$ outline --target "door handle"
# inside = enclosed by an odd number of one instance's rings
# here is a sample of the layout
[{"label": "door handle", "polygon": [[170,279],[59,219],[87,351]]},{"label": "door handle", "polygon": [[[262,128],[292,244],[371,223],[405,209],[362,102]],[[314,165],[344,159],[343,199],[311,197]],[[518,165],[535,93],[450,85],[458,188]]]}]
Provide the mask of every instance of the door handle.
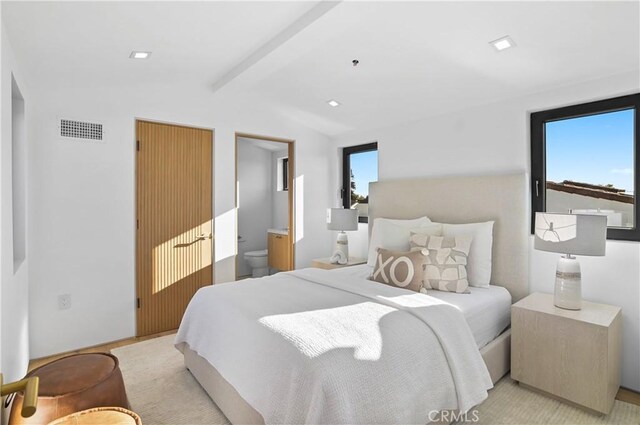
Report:
[{"label": "door handle", "polygon": [[197,242],[209,239],[213,239],[213,235],[211,233],[209,234],[202,234],[195,237],[195,239],[190,242],[183,243],[177,244],[173,247],[176,248],[184,248],[189,247]]},{"label": "door handle", "polygon": [[24,417],[30,417],[36,412],[38,399],[39,377],[34,376],[22,380],[4,385],[1,385],[0,390],[0,395],[5,396],[20,391],[24,391],[24,396],[21,414]]}]

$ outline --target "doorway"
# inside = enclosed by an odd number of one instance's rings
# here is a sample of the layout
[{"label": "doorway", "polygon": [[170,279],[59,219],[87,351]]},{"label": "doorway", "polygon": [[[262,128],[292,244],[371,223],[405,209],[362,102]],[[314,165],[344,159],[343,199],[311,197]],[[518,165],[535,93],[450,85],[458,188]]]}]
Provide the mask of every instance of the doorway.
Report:
[{"label": "doorway", "polygon": [[136,126],[136,251],[137,335],[142,336],[174,329],[178,327],[188,303],[199,288],[213,283],[213,130],[138,120]]},{"label": "doorway", "polygon": [[283,271],[293,270],[295,262],[294,200],[295,182],[295,140],[241,133],[235,133],[236,160],[235,199],[237,240],[236,255],[236,280],[251,277],[260,277]]}]

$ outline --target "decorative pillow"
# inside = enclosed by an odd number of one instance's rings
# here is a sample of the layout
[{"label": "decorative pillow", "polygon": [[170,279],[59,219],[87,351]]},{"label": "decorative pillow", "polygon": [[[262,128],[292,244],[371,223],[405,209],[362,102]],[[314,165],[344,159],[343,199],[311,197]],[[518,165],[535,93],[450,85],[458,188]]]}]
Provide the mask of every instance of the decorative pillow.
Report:
[{"label": "decorative pillow", "polygon": [[[469,293],[466,267],[468,255],[472,244],[472,236],[458,236],[454,237],[440,236],[425,236],[422,252],[426,258],[423,279],[423,287],[426,289],[433,289],[443,291],[461,293]],[[412,234],[412,243],[421,242],[423,240],[416,240],[418,235]]]},{"label": "decorative pillow", "polygon": [[468,265],[467,269],[469,282],[470,286],[479,287],[489,287],[491,279],[492,267],[492,255],[493,229],[494,221],[487,221],[489,222],[461,224],[443,224],[443,236],[472,235],[473,239],[468,257]]},{"label": "decorative pillow", "polygon": [[421,251],[407,252],[390,251],[382,248],[377,248],[377,257],[371,280],[389,285],[412,290],[419,293],[423,284],[423,272],[426,258]]},{"label": "decorative pillow", "polygon": [[415,219],[407,220],[379,218],[374,219],[369,245],[368,260],[367,264],[372,267],[374,266],[377,258],[377,248],[382,248],[400,251],[408,251],[409,247],[408,243],[409,233],[409,229],[424,226],[431,222],[426,216]]},{"label": "decorative pillow", "polygon": [[[375,247],[375,249],[380,248],[395,251],[405,252],[410,250],[410,237],[411,233],[414,233],[426,235],[442,235],[442,224],[436,224],[430,223],[411,228],[397,225],[392,223],[384,223],[384,225],[380,226],[378,234],[380,236],[379,245]],[[374,266],[377,254],[372,263]]]},{"label": "decorative pillow", "polygon": [[426,241],[429,236],[443,236],[442,229],[442,224],[438,223],[430,223],[430,224],[417,228],[409,229],[409,250],[420,250],[425,247]]}]

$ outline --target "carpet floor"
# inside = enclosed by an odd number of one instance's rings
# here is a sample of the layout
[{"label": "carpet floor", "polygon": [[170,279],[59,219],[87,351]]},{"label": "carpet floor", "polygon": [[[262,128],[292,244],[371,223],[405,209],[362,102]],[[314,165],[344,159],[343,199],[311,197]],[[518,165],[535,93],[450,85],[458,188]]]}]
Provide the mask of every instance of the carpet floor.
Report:
[{"label": "carpet floor", "polygon": [[[173,346],[174,334],[111,350],[119,359],[132,410],[140,415],[144,425],[216,425],[229,423],[224,415],[211,400],[190,373],[185,369],[182,356]],[[523,388],[506,376],[490,391],[488,399],[476,409],[475,415],[470,412],[467,416],[467,422],[479,424],[506,424],[513,425],[554,424],[571,425],[594,424],[619,424],[640,425],[640,406],[616,400],[613,410],[608,416],[599,417]]]}]

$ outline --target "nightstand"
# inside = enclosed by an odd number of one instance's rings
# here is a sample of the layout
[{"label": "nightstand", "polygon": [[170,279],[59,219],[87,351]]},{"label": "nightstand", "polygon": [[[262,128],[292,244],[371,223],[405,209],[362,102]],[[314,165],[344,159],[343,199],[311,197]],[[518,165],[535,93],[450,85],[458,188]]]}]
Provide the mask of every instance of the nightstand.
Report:
[{"label": "nightstand", "polygon": [[620,382],[620,368],[622,348],[622,313],[619,307],[582,301],[582,310],[575,311],[562,309],[554,306],[552,294],[533,293],[512,306],[511,330],[511,378],[522,384],[577,405],[599,414],[608,414],[611,410]]},{"label": "nightstand", "polygon": [[356,265],[365,264],[368,260],[364,258],[349,257],[348,264],[335,264],[331,263],[329,258],[324,258],[316,259],[312,260],[311,267],[329,270],[332,269],[347,267]]}]

